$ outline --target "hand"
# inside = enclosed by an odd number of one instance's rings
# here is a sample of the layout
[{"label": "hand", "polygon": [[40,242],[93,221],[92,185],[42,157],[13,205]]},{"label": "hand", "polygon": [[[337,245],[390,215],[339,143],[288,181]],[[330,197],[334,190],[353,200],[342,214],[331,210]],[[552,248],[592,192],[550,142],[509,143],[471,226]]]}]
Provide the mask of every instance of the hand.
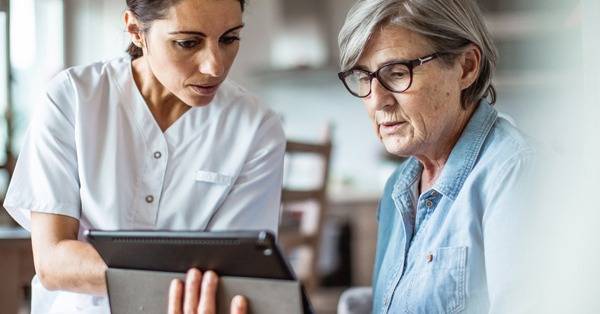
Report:
[{"label": "hand", "polygon": [[[203,274],[197,269],[194,268],[189,270],[186,276],[185,285],[180,279],[174,279],[171,283],[169,291],[168,313],[171,314],[213,314],[217,313],[216,302],[216,295],[218,284],[218,276],[213,271],[208,271]],[[230,310],[230,314],[246,314],[248,306],[247,301],[244,297],[239,295],[234,297],[231,303]]]}]

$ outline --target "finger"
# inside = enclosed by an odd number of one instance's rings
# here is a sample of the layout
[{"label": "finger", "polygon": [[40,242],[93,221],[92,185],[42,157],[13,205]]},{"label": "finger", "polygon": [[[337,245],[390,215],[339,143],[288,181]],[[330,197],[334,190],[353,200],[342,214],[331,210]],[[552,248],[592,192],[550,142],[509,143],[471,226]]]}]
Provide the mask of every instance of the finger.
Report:
[{"label": "finger", "polygon": [[198,304],[200,295],[200,288],[202,280],[202,274],[199,270],[194,268],[189,270],[186,276],[185,288],[184,303],[183,310],[184,308],[184,313],[195,313],[196,309],[198,308]]},{"label": "finger", "polygon": [[231,314],[246,314],[248,310],[248,302],[246,298],[240,295],[237,295],[232,299],[230,311]]},{"label": "finger", "polygon": [[182,308],[183,288],[183,284],[179,279],[175,279],[171,281],[169,290],[168,311],[169,314],[182,314]]},{"label": "finger", "polygon": [[216,295],[218,284],[218,276],[213,271],[209,271],[204,274],[204,277],[202,282],[201,295],[199,307],[199,313],[206,314],[216,314]]}]

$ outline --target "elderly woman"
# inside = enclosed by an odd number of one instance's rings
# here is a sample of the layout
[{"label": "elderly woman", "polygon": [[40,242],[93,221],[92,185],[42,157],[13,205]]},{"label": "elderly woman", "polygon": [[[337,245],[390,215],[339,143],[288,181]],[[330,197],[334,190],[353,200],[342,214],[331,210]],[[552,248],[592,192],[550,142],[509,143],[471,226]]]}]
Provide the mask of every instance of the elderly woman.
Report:
[{"label": "elderly woman", "polygon": [[492,82],[497,55],[496,50],[474,0],[363,0],[352,8],[340,33],[341,64],[342,70],[339,77],[351,94],[362,99],[377,135],[389,153],[409,158],[401,164],[388,181],[377,212],[378,236],[373,283],[373,313],[484,313],[493,308],[499,290],[498,280],[503,276],[491,254],[503,245],[495,232],[495,220],[506,202],[532,156],[533,152],[517,129],[506,120],[500,117],[494,107],[496,95]]}]

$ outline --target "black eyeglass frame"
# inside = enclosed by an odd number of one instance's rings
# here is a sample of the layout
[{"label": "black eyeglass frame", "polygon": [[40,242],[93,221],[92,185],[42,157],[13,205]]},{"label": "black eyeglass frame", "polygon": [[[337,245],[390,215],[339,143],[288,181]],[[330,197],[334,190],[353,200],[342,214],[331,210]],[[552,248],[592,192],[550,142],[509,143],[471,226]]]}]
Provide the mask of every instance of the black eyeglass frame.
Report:
[{"label": "black eyeglass frame", "polygon": [[[384,64],[377,69],[376,71],[372,72],[362,69],[353,68],[349,70],[343,72],[339,72],[338,76],[348,91],[354,96],[359,98],[363,98],[367,97],[373,92],[371,87],[373,78],[377,78],[380,84],[389,91],[395,93],[402,93],[409,89],[412,85],[413,81],[413,72],[414,68],[424,64],[433,60],[448,53],[438,52],[422,57],[413,60],[405,61],[395,61]],[[394,65],[404,65],[409,69],[409,73],[410,79],[409,83],[405,89],[401,91],[397,91],[389,87],[379,76],[379,74],[382,69]],[[365,96],[361,96],[352,91],[345,80],[353,71],[359,71],[363,72],[367,74],[369,78],[369,91]]]}]

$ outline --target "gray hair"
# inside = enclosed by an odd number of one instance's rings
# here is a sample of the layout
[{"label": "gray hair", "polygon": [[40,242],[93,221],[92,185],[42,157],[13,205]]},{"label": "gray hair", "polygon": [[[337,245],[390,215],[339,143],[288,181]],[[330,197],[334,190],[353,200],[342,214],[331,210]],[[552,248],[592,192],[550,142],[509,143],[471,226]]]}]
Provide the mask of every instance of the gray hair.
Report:
[{"label": "gray hair", "polygon": [[476,81],[468,88],[463,91],[461,98],[463,106],[476,102],[488,96],[492,104],[496,102],[496,92],[492,82],[497,60],[497,50],[482,18],[482,14],[477,4],[472,0],[360,0],[350,9],[339,35],[340,59],[341,70],[345,71],[355,66],[365,49],[368,42],[376,32],[384,26],[393,25],[404,27],[423,36],[428,40],[435,52],[444,52],[450,54],[441,58],[448,64],[452,64],[454,57],[462,52],[466,45],[472,43],[480,49],[482,55],[479,75]]}]

